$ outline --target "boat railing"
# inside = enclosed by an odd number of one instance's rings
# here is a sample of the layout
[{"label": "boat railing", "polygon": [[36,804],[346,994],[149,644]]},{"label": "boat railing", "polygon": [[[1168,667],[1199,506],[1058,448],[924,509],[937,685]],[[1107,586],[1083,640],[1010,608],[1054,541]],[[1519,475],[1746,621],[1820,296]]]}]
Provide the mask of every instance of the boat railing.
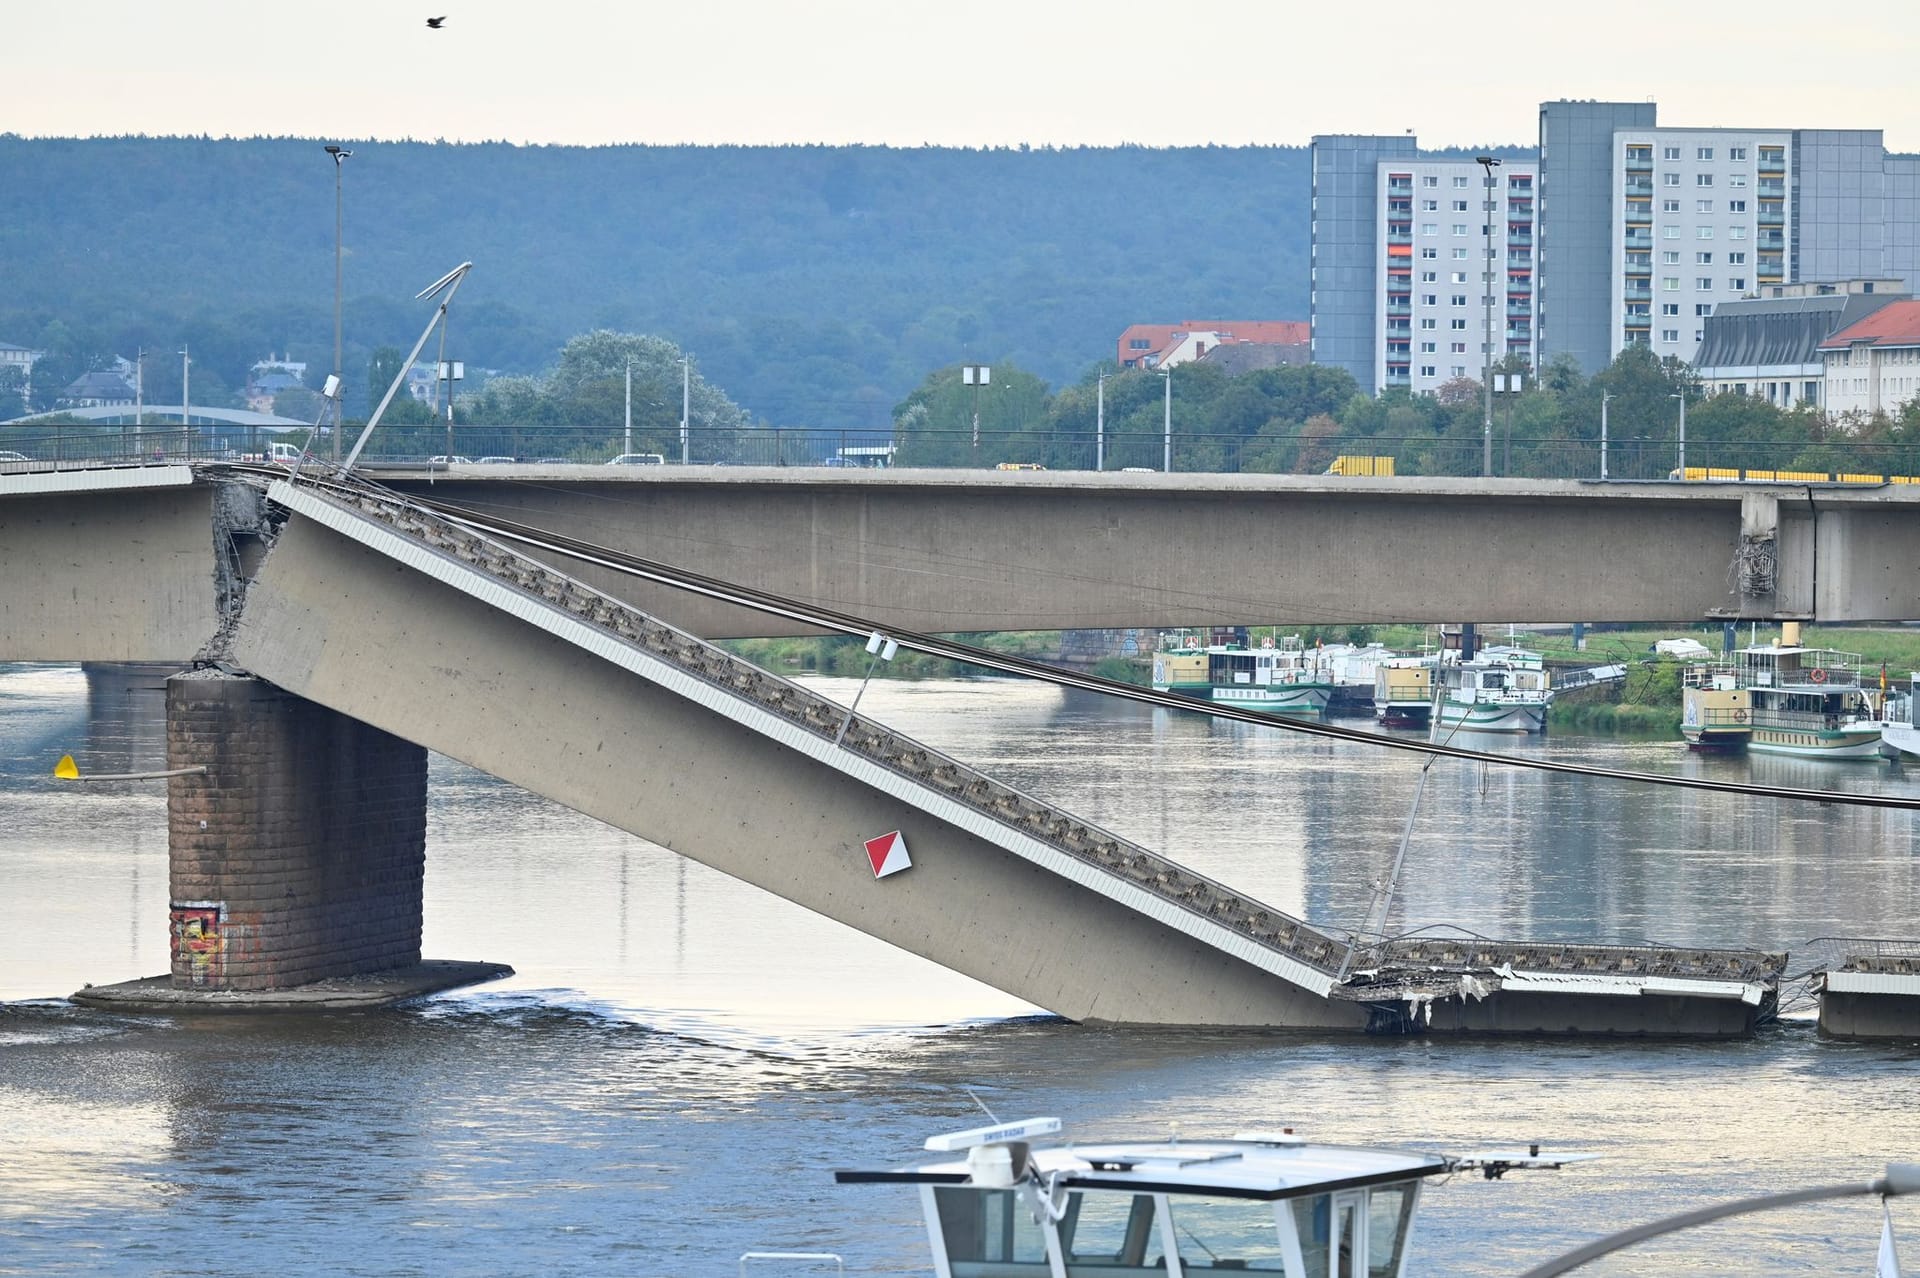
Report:
[{"label": "boat railing", "polygon": [[1700,711],[1697,718],[1690,726],[1727,727],[1745,728],[1749,726],[1750,714],[1749,710],[1743,707],[1710,707]]}]

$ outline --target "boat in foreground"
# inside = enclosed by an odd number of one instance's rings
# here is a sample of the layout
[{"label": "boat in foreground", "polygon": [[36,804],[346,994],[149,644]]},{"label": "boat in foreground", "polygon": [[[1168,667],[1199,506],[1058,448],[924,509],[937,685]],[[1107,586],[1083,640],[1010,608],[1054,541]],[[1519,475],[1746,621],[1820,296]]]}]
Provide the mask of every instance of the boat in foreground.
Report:
[{"label": "boat in foreground", "polygon": [[939,1278],[1181,1278],[1185,1275],[1255,1271],[1301,1278],[1394,1278],[1406,1271],[1412,1223],[1427,1179],[1474,1169],[1490,1180],[1520,1168],[1557,1168],[1593,1155],[1542,1155],[1539,1148],[1454,1157],[1412,1150],[1316,1144],[1288,1130],[1242,1133],[1228,1139],[1183,1139],[1176,1133],[1161,1141],[1038,1145],[1037,1139],[1061,1132],[1060,1120],[1045,1117],[929,1138],[925,1148],[947,1159],[901,1170],[836,1172],[837,1182],[916,1185]]}]

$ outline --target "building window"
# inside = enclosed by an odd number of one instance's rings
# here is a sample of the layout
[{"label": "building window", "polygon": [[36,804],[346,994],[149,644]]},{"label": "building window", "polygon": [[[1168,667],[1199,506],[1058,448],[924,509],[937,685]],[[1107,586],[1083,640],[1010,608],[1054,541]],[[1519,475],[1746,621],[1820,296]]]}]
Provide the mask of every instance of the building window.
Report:
[{"label": "building window", "polygon": [[1422,294],[1422,304],[1428,306],[1432,306],[1437,304],[1437,294]]},{"label": "building window", "polygon": [[1423,330],[1434,330],[1436,327],[1436,321],[1431,318],[1423,318],[1420,322],[1420,328]]},{"label": "building window", "polygon": [[1422,377],[1431,378],[1436,376],[1436,370],[1435,366],[1429,365],[1422,365],[1420,369],[1420,374]]},{"label": "building window", "polygon": [[1713,260],[1713,255],[1711,251],[1696,252],[1696,264],[1703,265],[1711,265]]},{"label": "building window", "polygon": [[1662,174],[1663,185],[1671,187],[1676,187],[1681,185],[1680,178],[1680,174],[1676,172],[1667,172]]},{"label": "building window", "polygon": [[1450,295],[1450,305],[1454,307],[1463,307],[1467,304],[1467,299],[1466,295]]},{"label": "building window", "polygon": [[1696,291],[1708,292],[1713,290],[1713,281],[1711,277],[1696,277]]},{"label": "building window", "polygon": [[1663,264],[1676,265],[1680,263],[1680,252],[1673,250],[1666,250],[1662,252],[1662,260]]},{"label": "building window", "polygon": [[1661,341],[1669,343],[1677,343],[1679,339],[1679,329],[1666,328],[1661,330]]},{"label": "building window", "polygon": [[1747,255],[1742,250],[1728,253],[1728,262],[1732,265],[1744,265],[1747,260]]},{"label": "building window", "polygon": [[1467,210],[1468,206],[1468,202],[1463,199],[1457,199],[1452,201],[1452,211],[1459,212],[1463,212]]},{"label": "building window", "polygon": [[1730,200],[1728,206],[1730,213],[1745,213],[1747,209],[1746,200]]},{"label": "building window", "polygon": [[1747,153],[1747,148],[1743,146],[1731,146],[1728,151],[1728,157],[1730,161],[1737,162],[1743,162],[1748,158]]},{"label": "building window", "polygon": [[1455,260],[1465,260],[1468,256],[1468,250],[1463,247],[1457,247],[1452,250],[1451,256]]},{"label": "building window", "polygon": [[1420,344],[1420,350],[1422,354],[1436,353],[1436,343],[1432,341],[1425,341]]},{"label": "building window", "polygon": [[1696,187],[1707,188],[1714,186],[1714,175],[1710,173],[1701,173],[1696,175]]},{"label": "building window", "polygon": [[1136,350],[1147,350],[1152,349],[1152,343],[1150,339],[1134,338],[1129,340],[1129,349]]},{"label": "building window", "polygon": [[1697,150],[1696,158],[1698,161],[1709,162],[1713,161],[1714,155],[1713,148],[1705,146],[1700,146]]},{"label": "building window", "polygon": [[1747,280],[1743,277],[1734,277],[1729,279],[1729,288],[1739,291],[1744,291],[1747,286]]},{"label": "building window", "polygon": [[1661,313],[1663,317],[1678,317],[1679,313],[1679,304],[1675,303],[1664,303],[1661,307]]},{"label": "building window", "polygon": [[1745,240],[1747,237],[1747,228],[1743,226],[1734,226],[1729,228],[1728,234],[1730,239],[1737,240]]},{"label": "building window", "polygon": [[1736,188],[1745,188],[1747,185],[1746,175],[1738,174],[1729,175],[1728,182],[1728,186]]},{"label": "building window", "polygon": [[1681,148],[1678,146],[1665,146],[1663,149],[1663,159],[1671,161],[1678,161],[1681,157]]},{"label": "building window", "polygon": [[1696,200],[1696,212],[1702,214],[1711,214],[1713,211],[1713,200]]},{"label": "building window", "polygon": [[1466,321],[1463,317],[1450,320],[1450,330],[1463,331],[1466,329]]},{"label": "building window", "polygon": [[1438,176],[1429,176],[1422,176],[1422,187],[1431,188],[1437,187],[1438,183]]},{"label": "building window", "polygon": [[1421,271],[1421,282],[1426,283],[1437,282],[1437,271]]},{"label": "building window", "polygon": [[1423,223],[1421,226],[1421,234],[1424,236],[1433,236],[1437,235],[1437,223]]},{"label": "building window", "polygon": [[1460,377],[1465,376],[1466,371],[1464,366],[1454,365],[1451,369],[1451,373],[1453,377]]},{"label": "building window", "polygon": [[1466,224],[1451,224],[1451,232],[1453,236],[1457,237],[1466,236],[1468,228]]},{"label": "building window", "polygon": [[1466,281],[1466,272],[1455,271],[1450,273],[1450,283],[1457,284],[1464,284]]},{"label": "building window", "polygon": [[1680,227],[1677,225],[1667,225],[1662,227],[1662,239],[1675,239],[1680,238]]},{"label": "building window", "polygon": [[1663,291],[1678,291],[1680,283],[1679,277],[1662,277],[1661,286]]},{"label": "building window", "polygon": [[1431,247],[1423,247],[1420,251],[1421,260],[1433,260],[1437,259],[1437,248]]},{"label": "building window", "polygon": [[1422,199],[1421,206],[1422,211],[1437,211],[1438,203],[1437,199]]},{"label": "building window", "polygon": [[1466,353],[1466,342],[1457,341],[1450,344],[1450,353],[1461,354]]},{"label": "building window", "polygon": [[1452,187],[1456,189],[1465,189],[1468,185],[1468,178],[1464,176],[1454,176],[1451,180]]},{"label": "building window", "polygon": [[1698,303],[1695,307],[1695,312],[1696,317],[1704,317],[1710,315],[1713,308],[1711,303]]},{"label": "building window", "polygon": [[1696,239],[1706,240],[1714,238],[1715,231],[1713,226],[1709,225],[1696,226]]},{"label": "building window", "polygon": [[1680,201],[1676,199],[1662,199],[1662,213],[1676,213],[1680,212]]}]

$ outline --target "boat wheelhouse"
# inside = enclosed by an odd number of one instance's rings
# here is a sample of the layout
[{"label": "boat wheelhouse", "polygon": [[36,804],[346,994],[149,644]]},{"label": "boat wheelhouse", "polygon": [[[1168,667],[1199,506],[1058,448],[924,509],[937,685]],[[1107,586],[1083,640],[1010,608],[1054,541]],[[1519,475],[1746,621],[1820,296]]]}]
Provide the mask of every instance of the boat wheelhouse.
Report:
[{"label": "boat wheelhouse", "polygon": [[1034,1139],[1061,1131],[1058,1119],[1035,1119],[931,1138],[926,1148],[958,1158],[894,1171],[838,1171],[837,1182],[916,1185],[939,1278],[1168,1278],[1252,1271],[1302,1278],[1395,1278],[1405,1272],[1412,1221],[1426,1179],[1470,1168],[1491,1178],[1521,1167],[1560,1167],[1589,1155],[1541,1156],[1539,1151],[1454,1158],[1412,1150],[1313,1144],[1287,1130],[1213,1139],[1034,1146]]},{"label": "boat wheelhouse", "polygon": [[1484,649],[1471,659],[1453,661],[1442,665],[1444,691],[1438,703],[1442,726],[1469,731],[1524,734],[1543,731],[1552,696],[1542,654],[1502,644]]},{"label": "boat wheelhouse", "polygon": [[1318,716],[1325,713],[1334,686],[1294,636],[1277,645],[1266,639],[1259,648],[1224,645],[1199,646],[1197,642],[1184,636],[1175,647],[1154,653],[1151,685],[1156,692],[1167,692],[1214,704],[1271,713]]}]

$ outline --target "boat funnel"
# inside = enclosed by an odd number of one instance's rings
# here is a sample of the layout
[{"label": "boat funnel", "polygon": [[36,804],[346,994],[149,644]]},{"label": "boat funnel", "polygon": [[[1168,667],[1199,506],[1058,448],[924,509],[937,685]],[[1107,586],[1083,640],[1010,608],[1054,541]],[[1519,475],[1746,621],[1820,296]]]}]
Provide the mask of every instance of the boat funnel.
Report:
[{"label": "boat funnel", "polygon": [[1800,623],[1796,621],[1783,621],[1782,626],[1781,647],[1799,647],[1801,642],[1801,630]]}]

